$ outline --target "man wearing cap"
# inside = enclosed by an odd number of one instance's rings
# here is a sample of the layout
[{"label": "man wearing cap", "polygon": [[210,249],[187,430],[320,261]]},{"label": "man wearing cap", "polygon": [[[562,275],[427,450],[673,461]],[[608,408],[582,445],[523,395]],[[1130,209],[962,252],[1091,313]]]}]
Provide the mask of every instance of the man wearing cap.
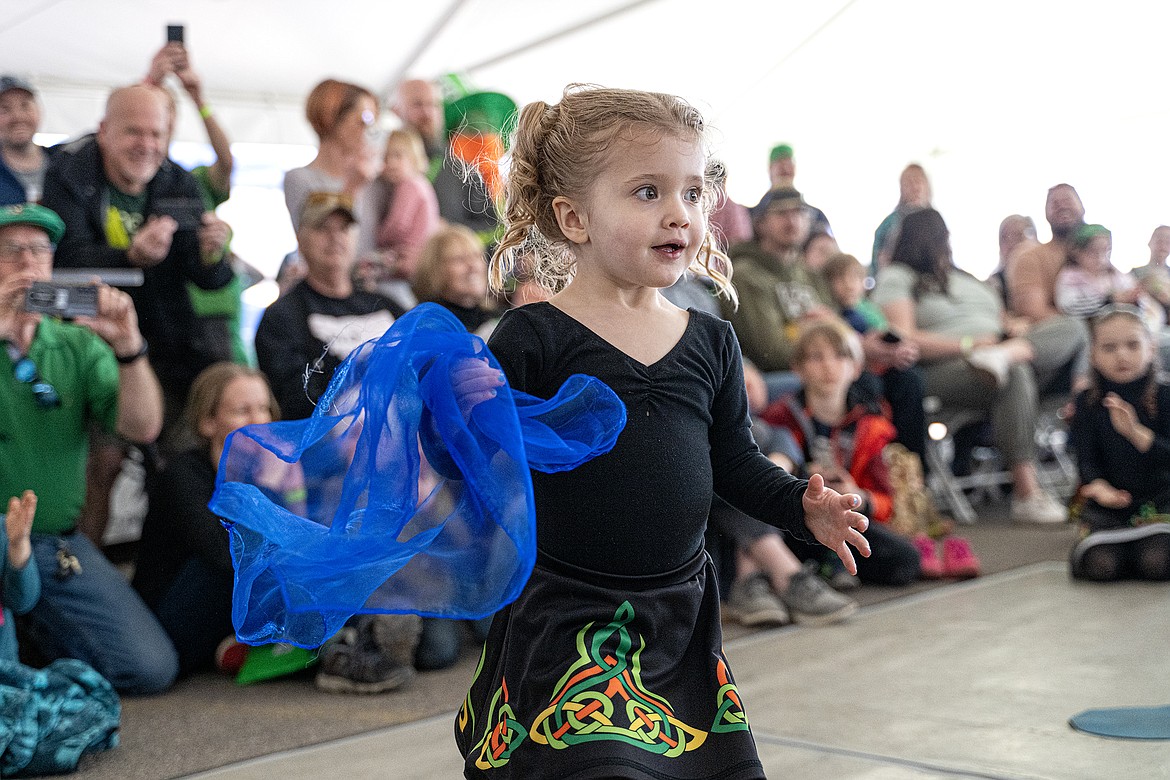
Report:
[{"label": "man wearing cap", "polygon": [[161,430],[163,417],[161,391],[145,355],[145,344],[130,297],[120,290],[97,283],[97,315],[69,322],[25,310],[25,297],[32,283],[51,279],[54,246],[66,232],[63,222],[53,211],[33,203],[0,207],[0,429],[0,490],[5,500],[30,489],[39,497],[31,541],[42,584],[41,599],[30,614],[31,636],[44,656],[77,658],[90,664],[122,691],[129,693],[156,693],[169,687],[177,674],[177,657],[171,642],[126,579],[76,527],[86,491],[85,473],[90,425],[143,444],[154,440]]},{"label": "man wearing cap", "polygon": [[1045,215],[1052,232],[1051,240],[1042,244],[1025,244],[1017,248],[1009,257],[1005,265],[1007,296],[1014,313],[1032,323],[1037,323],[1057,316],[1059,312],[1055,303],[1056,278],[1068,258],[1073,236],[1084,223],[1085,210],[1079,195],[1071,185],[1063,183],[1053,186],[1048,192],[1045,209]]},{"label": "man wearing cap", "polygon": [[40,200],[45,172],[48,166],[50,151],[34,143],[33,139],[39,127],[41,114],[34,89],[30,82],[20,76],[4,75],[0,77],[0,205],[21,204]]},{"label": "man wearing cap", "polygon": [[[773,190],[781,187],[794,188],[794,181],[796,173],[796,167],[793,147],[785,142],[771,148],[769,155],[769,172],[770,186]],[[819,232],[833,235],[829,220],[823,211],[806,203],[810,218],[810,232]]]},{"label": "man wearing cap", "polygon": [[[267,308],[256,330],[255,347],[259,368],[266,374],[285,420],[309,418],[341,362],[359,345],[383,334],[403,311],[397,303],[380,295],[355,289],[351,272],[356,261],[357,227],[352,198],[345,193],[313,192],[306,198],[296,234],[307,275]],[[414,615],[355,616],[347,625],[355,630],[343,631],[321,647],[317,686],[332,692],[382,692],[401,687],[415,674],[404,655],[413,653],[418,640],[420,620]],[[315,502],[314,494],[325,485],[306,484],[310,506]]]},{"label": "man wearing cap", "polygon": [[190,173],[166,158],[170,128],[169,104],[160,88],[140,84],[112,91],[96,136],[87,136],[64,146],[51,162],[45,178],[43,203],[60,214],[67,228],[56,255],[59,268],[141,268],[144,284],[130,289],[150,351],[150,360],[163,387],[168,421],[177,418],[194,377],[211,363],[231,357],[220,350],[223,344],[202,341],[186,285],[188,280],[203,289],[217,290],[230,283],[234,275],[227,258],[228,227],[211,212],[204,212],[198,185]]},{"label": "man wearing cap", "polygon": [[[739,296],[738,309],[721,301],[724,316],[733,324],[744,355],[764,373],[771,399],[797,389],[800,382],[791,371],[791,357],[802,324],[813,319],[838,317],[828,303],[831,299],[825,280],[806,266],[803,249],[809,234],[811,217],[801,193],[788,185],[770,190],[751,213],[756,240],[732,246],[728,251],[735,272],[734,279]],[[876,337],[863,340],[866,359],[890,365],[880,378],[865,371],[859,380],[864,393],[885,398],[891,406],[898,441],[919,455],[924,455],[926,428],[923,410],[924,380],[917,369],[894,357],[895,347]]]},{"label": "man wearing cap", "polygon": [[788,371],[799,325],[806,318],[831,315],[828,291],[824,281],[805,266],[802,249],[810,231],[810,213],[800,192],[790,186],[781,186],[767,192],[751,214],[755,240],[734,245],[727,250],[735,272],[734,278],[739,297],[738,309],[725,302],[721,304],[724,315],[735,327],[744,354],[763,372]]},{"label": "man wearing cap", "polygon": [[420,79],[409,79],[399,85],[391,109],[406,126],[416,131],[422,139],[430,164],[428,175],[435,189],[441,216],[445,220],[469,227],[490,245],[500,224],[496,207],[481,177],[476,172],[472,175],[465,175],[463,165],[453,156],[449,136],[449,130],[446,113],[438,87],[432,82]]},{"label": "man wearing cap", "polygon": [[270,306],[263,315],[256,331],[255,348],[259,367],[267,375],[285,419],[302,419],[311,415],[316,401],[327,387],[335,369],[354,347],[383,333],[404,310],[397,304],[379,294],[363,292],[354,287],[351,272],[356,259],[356,219],[351,198],[341,193],[314,192],[306,200],[297,232],[299,250],[305,262],[306,276]]}]

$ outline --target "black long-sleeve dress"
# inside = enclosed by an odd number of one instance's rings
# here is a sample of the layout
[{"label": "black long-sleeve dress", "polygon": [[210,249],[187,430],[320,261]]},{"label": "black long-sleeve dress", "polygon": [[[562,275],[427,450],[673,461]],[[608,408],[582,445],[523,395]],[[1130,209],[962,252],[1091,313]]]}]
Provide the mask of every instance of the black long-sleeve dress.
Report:
[{"label": "black long-sleeve dress", "polygon": [[702,541],[713,492],[753,516],[801,536],[806,534],[801,500],[807,483],[789,475],[762,456],[752,438],[738,342],[728,322],[693,310],[682,338],[666,356],[648,367],[625,354],[549,303],[537,303],[506,313],[489,342],[514,389],[549,398],[572,373],[590,374],[607,383],[627,405],[627,424],[612,451],[573,470],[553,474],[533,473],[539,562],[522,596],[496,616],[470,693],[456,720],[456,735],[469,777],[763,778],[744,711],[722,652],[717,587]]}]

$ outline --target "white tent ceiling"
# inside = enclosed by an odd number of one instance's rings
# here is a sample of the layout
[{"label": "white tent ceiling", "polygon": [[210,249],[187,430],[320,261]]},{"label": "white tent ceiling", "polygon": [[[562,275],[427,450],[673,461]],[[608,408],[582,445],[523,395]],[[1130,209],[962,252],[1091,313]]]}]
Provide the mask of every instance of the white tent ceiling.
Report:
[{"label": "white tent ceiling", "polygon": [[[1145,242],[1153,226],[1170,220],[1165,133],[1170,117],[1162,80],[1170,9],[1162,4],[1124,0],[1107,4],[1077,0],[992,0],[964,4],[924,0],[829,0],[825,2],[658,0],[459,0],[400,2],[396,0],[101,0],[5,0],[0,6],[0,71],[26,73],[41,88],[45,131],[72,134],[95,125],[109,87],[141,78],[169,23],[186,23],[188,48],[221,120],[235,142],[311,144],[314,140],[302,115],[303,96],[326,75],[357,81],[385,95],[401,77],[463,72],[479,87],[507,92],[519,102],[556,99],[567,82],[581,81],[675,92],[698,105],[717,132],[717,153],[730,164],[732,197],[751,205],[764,189],[766,150],[782,139],[795,145],[799,166],[797,185],[829,215],[845,250],[866,257],[874,228],[896,202],[898,173],[909,160],[924,163],[934,184],[935,204],[951,224],[959,261],[980,275],[996,262],[995,231],[1002,216],[1018,211],[1042,221],[1044,192],[1056,181],[1071,181],[1081,192],[1091,218],[1115,229],[1115,262],[1125,268],[1145,260]],[[197,119],[188,111],[181,120],[179,138],[202,140]]]}]

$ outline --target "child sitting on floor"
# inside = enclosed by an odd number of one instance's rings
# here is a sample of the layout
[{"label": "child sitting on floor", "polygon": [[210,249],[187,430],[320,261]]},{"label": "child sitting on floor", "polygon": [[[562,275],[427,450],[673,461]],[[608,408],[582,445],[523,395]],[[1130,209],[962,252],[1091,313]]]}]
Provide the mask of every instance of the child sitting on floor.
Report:
[{"label": "child sitting on floor", "polygon": [[[879,403],[858,397],[849,391],[860,369],[860,348],[855,335],[839,322],[823,321],[811,324],[800,333],[791,363],[803,386],[797,394],[776,401],[761,415],[767,422],[788,428],[802,449],[806,470],[824,474],[828,485],[862,495],[864,512],[875,521],[866,533],[873,554],[857,566],[861,582],[901,585],[922,577],[974,577],[980,573],[979,562],[966,539],[949,535],[944,541],[941,561],[929,532],[944,533],[928,501],[911,500],[907,494],[916,491],[920,500],[925,494],[923,486],[910,479],[900,480],[898,498],[891,478],[888,459],[900,461],[913,456],[898,445],[891,445],[896,431]],[[894,517],[895,508],[916,513],[913,517]]]},{"label": "child sitting on floor", "polygon": [[1074,511],[1081,524],[1081,538],[1072,550],[1070,564],[1073,577],[1103,582],[1124,579],[1170,580],[1170,388],[1158,381],[1152,336],[1137,308],[1127,305],[1107,306],[1091,323],[1091,360],[1093,385],[1078,396],[1071,431],[1081,482]]}]

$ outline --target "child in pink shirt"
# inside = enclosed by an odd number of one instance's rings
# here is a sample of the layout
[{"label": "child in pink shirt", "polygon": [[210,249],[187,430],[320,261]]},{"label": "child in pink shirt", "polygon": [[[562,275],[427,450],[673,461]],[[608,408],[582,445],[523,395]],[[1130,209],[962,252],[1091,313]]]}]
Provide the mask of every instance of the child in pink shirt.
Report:
[{"label": "child in pink shirt", "polygon": [[427,239],[438,229],[440,222],[438,202],[432,185],[425,175],[427,163],[422,141],[414,131],[405,129],[391,131],[387,138],[384,165],[381,178],[390,191],[387,209],[378,230],[376,245],[383,262],[384,275],[392,279],[411,280],[417,266],[418,258]]}]

